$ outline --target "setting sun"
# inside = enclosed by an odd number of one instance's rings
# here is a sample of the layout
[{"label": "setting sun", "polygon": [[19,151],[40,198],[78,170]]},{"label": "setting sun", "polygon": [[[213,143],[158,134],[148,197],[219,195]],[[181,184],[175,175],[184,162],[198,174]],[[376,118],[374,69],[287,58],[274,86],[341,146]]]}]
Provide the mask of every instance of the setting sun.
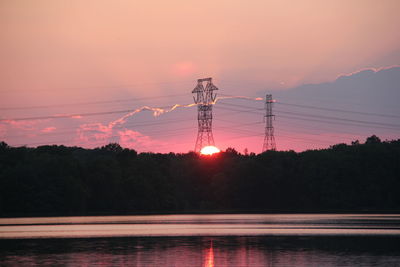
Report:
[{"label": "setting sun", "polygon": [[214,146],[206,146],[201,149],[200,154],[205,155],[212,155],[216,153],[219,153],[220,151],[221,150]]}]

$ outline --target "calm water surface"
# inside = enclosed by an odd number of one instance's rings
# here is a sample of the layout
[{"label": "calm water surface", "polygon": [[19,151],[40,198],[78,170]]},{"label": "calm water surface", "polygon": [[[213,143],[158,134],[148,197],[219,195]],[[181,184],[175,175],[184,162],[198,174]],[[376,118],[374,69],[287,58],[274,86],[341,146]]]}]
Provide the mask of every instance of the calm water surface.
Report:
[{"label": "calm water surface", "polygon": [[36,218],[8,218],[0,219],[0,266],[25,266],[114,266],[118,265],[137,266],[204,266],[208,267],[227,266],[400,266],[400,215],[286,215],[258,215],[180,215],[134,216],[66,217]]}]

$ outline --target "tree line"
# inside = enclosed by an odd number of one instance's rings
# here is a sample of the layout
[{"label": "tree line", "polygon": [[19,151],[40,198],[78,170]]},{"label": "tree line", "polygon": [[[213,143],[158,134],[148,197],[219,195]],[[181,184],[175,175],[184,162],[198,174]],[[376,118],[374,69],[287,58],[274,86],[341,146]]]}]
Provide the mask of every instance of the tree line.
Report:
[{"label": "tree line", "polygon": [[36,148],[20,147],[12,147],[0,141],[0,216],[82,215],[103,214],[172,213],[207,212],[392,212],[400,211],[400,140],[382,141],[377,136],[371,136],[363,143],[356,141],[350,145],[338,144],[327,149],[311,150],[299,153],[292,151],[270,151],[259,154],[241,154],[232,148],[212,156],[201,156],[193,152],[182,154],[137,153],[135,150],[124,148],[115,143],[94,149],[60,146],[40,146]]}]

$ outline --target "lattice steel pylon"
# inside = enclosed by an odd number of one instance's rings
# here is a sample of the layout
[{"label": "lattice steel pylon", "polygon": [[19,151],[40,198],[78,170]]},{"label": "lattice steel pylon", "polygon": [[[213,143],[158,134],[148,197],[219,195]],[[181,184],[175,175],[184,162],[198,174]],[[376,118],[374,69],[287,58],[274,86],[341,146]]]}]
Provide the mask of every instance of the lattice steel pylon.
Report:
[{"label": "lattice steel pylon", "polygon": [[265,119],[266,123],[265,130],[265,134],[263,148],[262,150],[263,152],[271,150],[275,151],[276,149],[274,134],[273,120],[275,116],[272,111],[272,106],[274,102],[271,94],[267,94],[266,97],[265,108],[266,112]]},{"label": "lattice steel pylon", "polygon": [[[193,89],[192,93],[196,94],[193,98],[198,107],[198,131],[197,138],[195,146],[195,152],[199,152],[205,146],[213,146],[215,145],[212,132],[212,107],[216,99],[216,95],[214,91],[219,89],[212,83],[212,78],[197,79],[197,86]],[[207,82],[205,87],[203,86],[203,82]]]}]

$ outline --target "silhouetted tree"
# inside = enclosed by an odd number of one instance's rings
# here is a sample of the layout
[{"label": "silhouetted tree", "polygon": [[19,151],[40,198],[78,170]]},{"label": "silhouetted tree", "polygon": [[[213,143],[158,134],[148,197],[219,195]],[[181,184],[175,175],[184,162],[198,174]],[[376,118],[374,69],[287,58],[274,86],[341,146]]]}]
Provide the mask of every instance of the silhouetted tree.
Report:
[{"label": "silhouetted tree", "polygon": [[3,150],[5,150],[9,148],[8,144],[2,141],[1,143],[0,141],[0,151]]},{"label": "silhouetted tree", "polygon": [[108,151],[116,153],[122,152],[123,148],[117,143],[110,143],[106,145],[102,147],[101,146],[101,150]]},{"label": "silhouetted tree", "polygon": [[352,141],[351,144],[352,145],[359,145],[360,144],[359,140],[354,140],[356,141]]},{"label": "silhouetted tree", "polygon": [[340,144],[334,145],[328,149],[312,150],[299,153],[292,151],[269,151],[257,155],[253,153],[242,155],[232,148],[210,157],[204,157],[193,152],[182,154],[138,153],[134,150],[123,148],[118,144],[114,143],[95,149],[59,146],[40,146],[36,148],[18,147],[11,147],[0,141],[0,216],[65,215],[102,213],[106,212],[113,214],[147,212],[207,212],[211,211],[264,212],[312,212],[365,211],[398,211],[400,206],[400,140],[382,142],[377,136],[370,136],[364,144],[354,141],[352,145]]},{"label": "silhouetted tree", "polygon": [[375,135],[373,135],[367,138],[365,143],[368,144],[376,144],[381,143],[381,142],[380,138]]}]

